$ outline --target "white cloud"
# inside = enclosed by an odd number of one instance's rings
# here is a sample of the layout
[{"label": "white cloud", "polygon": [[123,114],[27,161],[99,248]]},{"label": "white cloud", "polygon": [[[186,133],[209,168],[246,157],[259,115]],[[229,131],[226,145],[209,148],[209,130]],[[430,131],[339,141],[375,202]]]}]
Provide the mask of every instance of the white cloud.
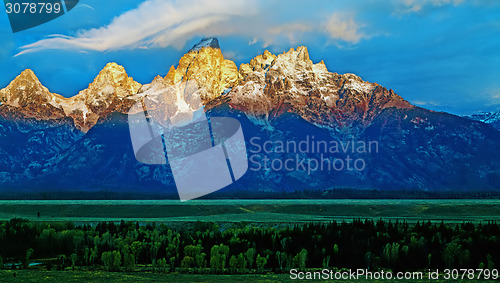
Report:
[{"label": "white cloud", "polygon": [[277,35],[282,35],[288,38],[289,42],[292,44],[296,43],[298,38],[300,38],[303,34],[311,31],[314,29],[313,25],[308,23],[302,22],[292,22],[294,23],[289,23],[282,25],[273,27],[269,29],[269,31],[273,37]]},{"label": "white cloud", "polygon": [[360,40],[366,36],[360,31],[361,27],[358,23],[355,22],[352,15],[347,15],[339,13],[335,13],[331,15],[326,24],[325,29],[332,39],[341,40],[351,43],[356,43],[360,41]]},{"label": "white cloud", "polygon": [[162,47],[171,46],[182,48],[187,40],[194,35],[207,34],[215,30],[225,32],[231,31],[223,26],[232,18],[252,16],[256,11],[254,2],[241,0],[227,1],[218,0],[210,1],[197,0],[179,1],[147,0],[134,9],[126,12],[112,20],[111,24],[99,28],[79,31],[75,36],[55,35],[28,45],[21,47],[22,51],[18,55],[43,49],[75,49],[105,51],[126,48],[134,48],[156,46]]},{"label": "white cloud", "polygon": [[324,21],[309,17],[302,21],[285,22],[280,20],[281,16],[280,11],[270,11],[264,7],[259,7],[259,2],[251,0],[235,0],[231,1],[215,0],[208,1],[204,0],[171,1],[161,0],[147,0],[136,8],[126,12],[114,18],[109,25],[98,28],[78,31],[75,35],[54,35],[30,44],[20,47],[21,51],[15,56],[46,49],[67,49],[81,51],[108,51],[112,50],[172,46],[179,49],[183,48],[187,40],[194,37],[236,35],[248,37],[250,45],[260,42],[265,47],[275,43],[282,43],[283,39],[288,40],[290,44],[294,44],[304,38],[305,34],[315,32],[326,35],[336,41],[344,41],[350,43],[357,43],[366,36],[360,30],[362,26],[355,22],[353,16],[336,12]]}]

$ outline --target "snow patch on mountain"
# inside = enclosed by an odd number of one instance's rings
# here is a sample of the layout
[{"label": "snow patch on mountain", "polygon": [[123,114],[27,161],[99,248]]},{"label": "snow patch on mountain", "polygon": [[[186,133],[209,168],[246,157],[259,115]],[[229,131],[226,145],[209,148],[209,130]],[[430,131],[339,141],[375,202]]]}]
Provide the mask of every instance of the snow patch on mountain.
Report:
[{"label": "snow patch on mountain", "polygon": [[483,112],[476,114],[465,116],[464,117],[474,120],[483,122],[484,123],[489,124],[496,128],[496,129],[500,130],[500,111],[496,111],[498,112]]}]

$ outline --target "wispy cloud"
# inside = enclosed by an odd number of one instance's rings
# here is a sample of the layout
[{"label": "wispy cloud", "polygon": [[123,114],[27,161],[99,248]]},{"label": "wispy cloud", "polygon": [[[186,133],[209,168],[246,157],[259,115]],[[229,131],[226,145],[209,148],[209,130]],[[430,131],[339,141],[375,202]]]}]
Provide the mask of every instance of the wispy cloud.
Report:
[{"label": "wispy cloud", "polygon": [[87,8],[93,10],[95,10],[95,8],[87,4],[82,4],[84,3],[77,5],[76,8]]},{"label": "wispy cloud", "polygon": [[496,105],[500,105],[500,89],[495,90],[497,91],[492,92],[490,98],[489,103],[490,101],[489,105],[496,106]]},{"label": "wispy cloud", "polygon": [[412,13],[417,13],[422,11],[428,7],[439,7],[447,5],[453,5],[455,6],[461,4],[464,0],[394,0],[393,2],[396,8],[395,13],[399,15],[407,14]]},{"label": "wispy cloud", "polygon": [[260,8],[261,2],[246,0],[223,1],[219,0],[208,1],[202,0],[176,1],[156,0],[147,0],[136,8],[128,11],[113,19],[108,25],[98,28],[82,30],[73,35],[54,35],[30,44],[22,46],[20,51],[16,56],[41,50],[52,49],[66,49],[82,51],[108,51],[112,50],[172,46],[179,49],[183,48],[187,40],[197,36],[213,36],[236,35],[248,37],[251,45],[260,42],[265,47],[276,42],[278,37],[287,39],[290,44],[294,44],[310,32],[319,32],[336,41],[344,41],[350,43],[357,43],[366,36],[359,30],[363,27],[355,21],[353,15],[345,15],[339,12],[334,13],[324,21],[308,20],[288,22],[279,20],[279,16],[272,21],[256,20],[257,16],[261,19],[271,18],[276,11],[267,11],[264,6]]},{"label": "wispy cloud", "polygon": [[432,100],[425,101],[421,100],[413,100],[415,101],[410,101],[414,104],[420,106],[440,106],[443,105],[439,102]]},{"label": "wispy cloud", "polygon": [[134,9],[126,12],[112,20],[110,24],[99,28],[79,31],[75,36],[59,35],[54,35],[48,38],[21,47],[22,51],[16,55],[19,55],[44,49],[74,49],[104,51],[127,48],[141,48],[153,46],[165,47],[170,46],[181,48],[189,38],[196,34],[210,33],[212,29],[224,31],[224,26],[230,18],[251,16],[256,12],[255,2],[239,0],[226,2],[221,0],[207,1],[196,0],[186,1],[179,1],[147,0]]},{"label": "wispy cloud", "polygon": [[359,30],[363,27],[355,22],[353,15],[347,15],[339,13],[333,13],[329,18],[326,24],[325,29],[332,39],[342,40],[351,43],[356,43],[360,41],[360,40],[366,36]]},{"label": "wispy cloud", "polygon": [[284,35],[293,45],[297,40],[297,38],[301,37],[303,34],[312,31],[314,28],[312,24],[305,22],[293,22],[270,28],[269,30],[272,35]]}]

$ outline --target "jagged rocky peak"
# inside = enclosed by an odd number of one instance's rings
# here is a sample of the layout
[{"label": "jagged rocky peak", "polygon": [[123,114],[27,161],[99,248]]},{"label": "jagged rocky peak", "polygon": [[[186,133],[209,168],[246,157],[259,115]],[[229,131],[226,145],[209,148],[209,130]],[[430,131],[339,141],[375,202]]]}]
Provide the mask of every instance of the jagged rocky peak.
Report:
[{"label": "jagged rocky peak", "polygon": [[341,75],[329,72],[323,61],[315,64],[310,60],[308,51],[306,47],[301,46],[278,55],[274,55],[267,51],[251,60],[250,64],[241,64],[240,69],[241,83],[230,91],[230,105],[235,108],[244,111],[250,116],[264,122],[280,115],[285,112],[290,112],[298,114],[307,120],[318,125],[336,128],[343,128],[350,127],[354,124],[369,125],[373,118],[384,109],[390,107],[409,108],[413,106],[394,93],[374,83],[370,83],[353,74],[347,74]]},{"label": "jagged rocky peak", "polygon": [[[57,117],[72,117],[77,128],[85,132],[95,125],[98,119],[104,117],[113,112],[127,113],[131,106],[143,96],[162,92],[171,85],[193,80],[199,86],[202,100],[205,104],[214,106],[227,102],[231,107],[244,111],[248,116],[266,121],[287,112],[297,113],[307,120],[318,125],[332,127],[349,127],[354,124],[368,125],[382,110],[390,107],[409,108],[414,107],[392,91],[377,84],[368,82],[353,74],[340,74],[329,72],[323,61],[315,64],[310,58],[306,47],[300,46],[277,55],[267,51],[255,57],[247,64],[241,64],[239,71],[233,61],[224,59],[216,38],[205,38],[180,59],[177,67],[172,66],[164,78],[158,76],[149,84],[143,86],[127,74],[124,67],[114,63],[108,63],[99,73],[87,89],[80,91],[75,97],[67,98],[49,92],[38,80],[31,70],[26,70],[6,88],[0,91],[0,102],[21,109],[24,114],[46,119]],[[226,92],[222,100],[218,98]]]},{"label": "jagged rocky peak", "polygon": [[4,103],[10,104],[11,106],[20,107],[25,106],[26,103],[30,103],[33,99],[46,101],[51,99],[51,96],[47,88],[42,85],[37,77],[32,70],[26,69],[9,84],[6,88],[1,90],[0,96]]},{"label": "jagged rocky peak", "polygon": [[[242,78],[245,79],[250,75],[257,75],[268,72],[269,70],[284,74],[285,72],[290,76],[295,78],[296,75],[306,72],[312,72],[318,76],[328,71],[323,61],[315,64],[310,60],[307,48],[303,46],[299,46],[296,51],[293,47],[287,52],[277,55],[273,54],[266,49],[262,55],[259,55],[254,58],[247,64],[240,64],[240,73]],[[254,78],[248,78],[251,80]]]},{"label": "jagged rocky peak", "polygon": [[211,37],[206,37],[208,38],[203,38],[200,42],[194,45],[188,52],[197,52],[201,50],[203,48],[208,47],[216,49],[220,49],[219,43],[217,38]]},{"label": "jagged rocky peak", "polygon": [[47,119],[55,119],[65,117],[64,113],[58,102],[64,98],[58,94],[50,93],[48,89],[44,86],[41,83],[32,70],[27,69],[18,76],[5,88],[0,91],[0,102],[11,107],[15,107],[20,114],[26,118]]},{"label": "jagged rocky peak", "polygon": [[133,102],[127,100],[127,97],[135,95],[142,85],[136,81],[126,73],[125,68],[117,63],[111,62],[106,65],[99,73],[87,89],[81,91],[75,96],[70,98],[68,102],[62,105],[66,114],[74,119],[75,123],[79,129],[85,132],[97,123],[98,119],[107,115],[113,112],[120,112],[125,113]]},{"label": "jagged rocky peak", "polygon": [[141,84],[133,80],[133,78],[128,76],[123,66],[113,63],[108,63],[99,73],[87,89],[80,91],[77,95],[70,98],[65,98],[59,94],[50,93],[48,89],[41,84],[35,74],[29,69],[24,71],[5,88],[0,91],[0,102],[7,107],[14,107],[23,117],[47,120],[68,117],[72,118],[76,127],[84,132],[88,131],[91,127],[95,125],[98,119],[114,112],[126,113],[134,101],[133,97],[141,87]]},{"label": "jagged rocky peak", "polygon": [[133,80],[133,78],[128,76],[124,67],[113,62],[106,65],[100,72],[93,82],[89,85],[89,89],[92,88],[94,89],[101,88],[104,86],[111,86],[117,90],[116,95],[123,96],[136,93],[141,86],[141,84]]},{"label": "jagged rocky peak", "polygon": [[238,69],[233,61],[225,59],[219,47],[217,39],[213,38],[203,40],[181,58],[177,67],[172,66],[165,78],[167,84],[176,84],[182,81],[195,80],[203,91],[202,100],[206,102],[221,95],[228,89],[237,85],[240,79]]},{"label": "jagged rocky peak", "polygon": [[37,77],[34,72],[31,69],[27,69],[22,72],[21,73],[15,80],[19,79],[23,80],[32,81],[39,81]]},{"label": "jagged rocky peak", "polygon": [[313,64],[309,57],[308,49],[304,46],[299,46],[296,51],[293,47],[287,52],[283,52],[282,54],[278,55],[275,64],[270,68],[273,69],[278,70],[283,67],[283,71],[289,71],[293,70],[293,68],[301,70],[312,70]]},{"label": "jagged rocky peak", "polygon": [[268,68],[272,64],[276,57],[277,56],[271,53],[267,50],[266,49],[262,55],[259,55],[255,57],[256,58],[251,59],[250,63],[244,63],[240,65],[240,69],[239,71],[243,79],[247,77],[250,74],[255,71],[260,71]]},{"label": "jagged rocky peak", "polygon": [[158,85],[166,85],[166,82],[164,78],[158,75],[159,76],[156,76],[153,80],[151,84]]},{"label": "jagged rocky peak", "polygon": [[139,100],[140,98],[141,97],[149,95],[156,95],[161,93],[169,86],[167,83],[166,79],[158,75],[158,76],[155,77],[151,83],[143,85],[138,91],[136,95],[133,97],[136,97],[136,100]]}]

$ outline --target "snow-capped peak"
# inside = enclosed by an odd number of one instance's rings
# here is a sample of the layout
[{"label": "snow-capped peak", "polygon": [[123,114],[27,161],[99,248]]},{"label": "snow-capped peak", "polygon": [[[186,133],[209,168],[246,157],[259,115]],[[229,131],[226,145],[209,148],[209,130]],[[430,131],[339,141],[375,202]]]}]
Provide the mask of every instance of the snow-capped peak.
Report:
[{"label": "snow-capped peak", "polygon": [[204,38],[198,43],[193,46],[189,51],[190,52],[196,52],[202,49],[202,48],[209,47],[217,49],[220,49],[219,43],[217,38],[211,37],[207,37],[209,38]]}]

